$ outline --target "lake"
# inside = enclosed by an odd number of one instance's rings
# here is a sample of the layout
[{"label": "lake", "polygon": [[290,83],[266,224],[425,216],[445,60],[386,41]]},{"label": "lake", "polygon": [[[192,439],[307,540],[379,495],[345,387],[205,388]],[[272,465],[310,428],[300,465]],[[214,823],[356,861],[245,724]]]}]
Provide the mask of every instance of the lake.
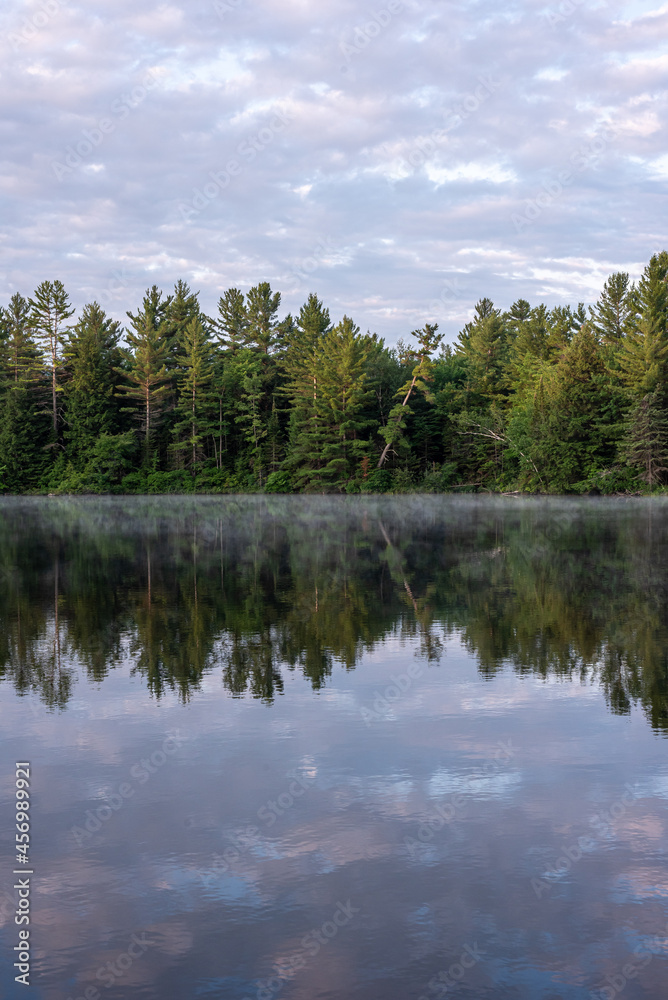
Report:
[{"label": "lake", "polygon": [[[4,996],[53,1000],[152,998],[165,1000],[436,1000],[447,997],[529,1000],[665,997],[668,985],[668,502],[662,499],[588,500],[425,496],[385,497],[3,498],[0,503],[0,658],[2,705],[1,978]],[[15,788],[29,792],[29,852],[15,853]],[[18,886],[29,883],[29,922],[14,922],[28,907]],[[17,785],[15,764],[29,765],[29,779]],[[29,958],[28,990],[17,957]]]}]

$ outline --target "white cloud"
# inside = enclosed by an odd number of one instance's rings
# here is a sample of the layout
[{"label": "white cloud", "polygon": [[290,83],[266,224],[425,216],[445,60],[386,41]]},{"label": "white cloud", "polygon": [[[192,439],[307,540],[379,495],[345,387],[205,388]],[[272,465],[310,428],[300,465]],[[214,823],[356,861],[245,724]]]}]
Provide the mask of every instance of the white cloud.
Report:
[{"label": "white cloud", "polygon": [[[238,0],[219,17],[214,5],[96,0],[78,6],[65,4],[40,28],[25,26],[33,8],[18,0],[6,0],[0,87],[0,208],[4,217],[0,252],[0,304],[16,290],[29,294],[44,277],[60,276],[78,307],[96,296],[121,320],[154,280],[169,288],[181,276],[200,289],[204,306],[213,311],[223,288],[266,280],[284,291],[284,310],[297,310],[307,290],[289,283],[292,266],[313,256],[318,240],[326,238],[337,251],[320,255],[310,280],[336,317],[347,311],[360,324],[393,340],[425,321],[447,274],[471,251],[459,290],[436,317],[449,337],[483,294],[505,307],[520,296],[553,304],[594,299],[606,275],[629,259],[643,263],[658,247],[663,194],[646,179],[666,180],[665,47],[660,33],[668,22],[668,6],[636,2],[612,9],[602,4],[577,6],[563,24],[549,25],[531,0],[500,10],[497,0],[411,1],[346,58],[341,47],[371,15],[352,0],[282,0]],[[518,234],[511,220],[600,128],[606,120],[616,129],[604,151],[529,228]],[[59,181],[52,166],[104,117],[112,121],[114,130]],[[178,209],[234,159],[240,168],[227,187],[189,222]],[[270,137],[266,131],[279,107],[293,117]],[[150,69],[156,85],[140,94]],[[583,265],[554,265],[578,257]]]},{"label": "white cloud", "polygon": [[470,183],[484,181],[494,184],[500,184],[518,179],[513,171],[497,163],[486,164],[479,162],[461,163],[454,167],[440,167],[429,162],[425,168],[428,178],[437,185],[464,181]]}]

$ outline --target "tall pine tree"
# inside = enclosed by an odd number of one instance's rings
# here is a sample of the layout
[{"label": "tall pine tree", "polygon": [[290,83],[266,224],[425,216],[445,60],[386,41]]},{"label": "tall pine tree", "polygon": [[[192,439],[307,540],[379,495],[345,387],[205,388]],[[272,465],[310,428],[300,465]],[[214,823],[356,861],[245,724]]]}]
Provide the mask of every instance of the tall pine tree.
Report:
[{"label": "tall pine tree", "polygon": [[115,392],[117,378],[116,371],[121,362],[119,343],[121,331],[119,322],[110,319],[96,301],[85,306],[64,347],[64,365],[67,377],[64,388],[65,410],[65,438],[68,456],[76,468],[82,468],[99,438],[102,434],[113,434],[120,430],[117,398]]},{"label": "tall pine tree", "polygon": [[30,301],[30,324],[35,338],[42,348],[51,384],[51,413],[54,442],[58,440],[60,427],[60,412],[58,395],[62,391],[63,351],[68,330],[67,321],[74,313],[62,282],[56,280],[41,282]]},{"label": "tall pine tree", "polygon": [[117,391],[130,405],[123,410],[133,413],[143,438],[143,462],[147,467],[151,458],[153,440],[159,428],[169,387],[169,373],[167,366],[169,358],[170,340],[167,321],[170,298],[164,300],[161,293],[155,285],[145,293],[141,309],[135,314],[128,312],[132,328],[126,331],[126,339],[130,347],[121,349],[123,364],[116,372],[124,378]]}]

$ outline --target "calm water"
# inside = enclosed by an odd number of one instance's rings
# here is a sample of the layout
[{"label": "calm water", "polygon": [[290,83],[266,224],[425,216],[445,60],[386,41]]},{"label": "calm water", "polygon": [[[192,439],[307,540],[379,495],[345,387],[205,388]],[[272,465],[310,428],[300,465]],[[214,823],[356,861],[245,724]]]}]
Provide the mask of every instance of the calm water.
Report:
[{"label": "calm water", "polygon": [[[0,870],[1,982],[6,997],[274,1000],[434,1000],[446,996],[543,1000],[599,997],[662,998],[668,994],[668,635],[668,504],[658,501],[549,501],[504,498],[228,498],[0,500],[1,846]],[[31,986],[15,984],[14,762],[31,762]]]}]

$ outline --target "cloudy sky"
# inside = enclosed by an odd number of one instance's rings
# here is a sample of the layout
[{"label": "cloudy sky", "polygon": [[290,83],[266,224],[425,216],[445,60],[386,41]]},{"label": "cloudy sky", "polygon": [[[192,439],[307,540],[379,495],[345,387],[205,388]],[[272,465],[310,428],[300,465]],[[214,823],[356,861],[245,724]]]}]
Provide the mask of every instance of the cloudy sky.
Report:
[{"label": "cloudy sky", "polygon": [[504,308],[520,297],[552,304],[595,300],[608,273],[622,268],[637,276],[651,254],[665,246],[667,155],[665,132],[668,77],[668,7],[657,0],[456,0],[377,0],[196,0],[162,3],[140,0],[3,0],[0,63],[0,303],[16,291],[28,294],[45,278],[61,278],[78,308],[95,297],[118,319],[135,308],[148,284],[169,288],[183,276],[212,313],[223,289],[267,280],[283,294],[284,311],[297,309],[311,290],[320,294],[337,320],[344,312],[391,343],[425,321],[437,321],[451,340],[483,294]]}]

